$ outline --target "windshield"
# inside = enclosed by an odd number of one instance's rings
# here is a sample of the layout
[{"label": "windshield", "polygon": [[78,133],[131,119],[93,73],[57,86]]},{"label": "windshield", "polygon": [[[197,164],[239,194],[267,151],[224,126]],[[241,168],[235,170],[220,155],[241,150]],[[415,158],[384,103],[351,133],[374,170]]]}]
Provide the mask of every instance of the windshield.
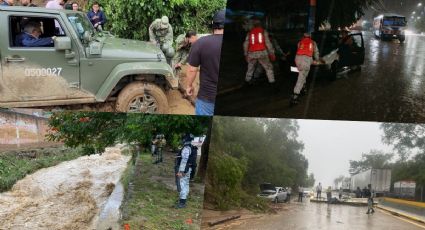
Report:
[{"label": "windshield", "polygon": [[406,26],[406,21],[404,17],[385,17],[383,20],[383,25],[386,26]]},{"label": "windshield", "polygon": [[92,35],[94,34],[94,29],[91,23],[88,19],[84,14],[76,13],[70,13],[68,14],[67,15],[68,19],[72,25],[74,27],[73,28],[78,35],[81,41],[83,39],[84,34],[87,30],[91,36]]}]

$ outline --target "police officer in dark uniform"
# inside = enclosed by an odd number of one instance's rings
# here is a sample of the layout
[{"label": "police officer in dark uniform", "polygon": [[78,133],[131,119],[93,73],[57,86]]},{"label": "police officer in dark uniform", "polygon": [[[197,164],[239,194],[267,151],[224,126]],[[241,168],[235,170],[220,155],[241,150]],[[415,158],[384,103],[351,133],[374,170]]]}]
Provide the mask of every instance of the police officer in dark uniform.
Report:
[{"label": "police officer in dark uniform", "polygon": [[176,175],[176,180],[177,190],[179,193],[179,201],[176,206],[178,209],[186,207],[186,202],[189,192],[190,175],[193,169],[194,164],[196,164],[197,148],[191,144],[194,138],[193,134],[186,134],[183,138],[183,146],[176,159],[175,169]]}]

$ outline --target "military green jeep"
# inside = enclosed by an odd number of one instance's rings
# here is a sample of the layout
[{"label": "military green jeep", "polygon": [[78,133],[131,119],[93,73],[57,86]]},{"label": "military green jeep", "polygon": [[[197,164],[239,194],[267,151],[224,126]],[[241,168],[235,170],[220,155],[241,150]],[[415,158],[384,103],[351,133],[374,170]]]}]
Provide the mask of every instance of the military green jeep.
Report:
[{"label": "military green jeep", "polygon": [[[168,103],[165,91],[178,88],[178,80],[173,74],[172,68],[167,64],[164,54],[155,46],[147,42],[115,38],[112,34],[96,32],[84,13],[64,10],[55,10],[33,7],[0,7],[0,107],[65,107],[73,105],[96,105],[110,103],[117,112],[168,113]],[[29,46],[21,39],[28,36],[28,27],[29,23],[41,29],[41,38],[53,37],[52,45],[41,47]]]}]

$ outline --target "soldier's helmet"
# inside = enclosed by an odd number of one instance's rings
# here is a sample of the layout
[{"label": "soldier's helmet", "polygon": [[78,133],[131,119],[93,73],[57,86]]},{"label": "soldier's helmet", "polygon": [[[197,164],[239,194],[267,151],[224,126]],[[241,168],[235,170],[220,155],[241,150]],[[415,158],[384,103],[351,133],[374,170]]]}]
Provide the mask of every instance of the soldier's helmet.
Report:
[{"label": "soldier's helmet", "polygon": [[167,16],[163,16],[160,20],[161,20],[160,27],[161,29],[165,29],[168,28],[169,22],[169,18]]}]

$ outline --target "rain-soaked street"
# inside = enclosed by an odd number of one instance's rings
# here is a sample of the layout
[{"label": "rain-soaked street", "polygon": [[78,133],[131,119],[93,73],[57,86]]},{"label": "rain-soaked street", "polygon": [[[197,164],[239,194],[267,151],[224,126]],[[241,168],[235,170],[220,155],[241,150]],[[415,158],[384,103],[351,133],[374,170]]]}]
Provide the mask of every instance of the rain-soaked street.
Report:
[{"label": "rain-soaked street", "polygon": [[371,229],[382,230],[402,229],[411,230],[418,230],[425,229],[425,225],[422,225],[415,222],[397,217],[379,209],[374,209],[377,211],[372,215],[365,214],[367,207],[359,207],[343,205],[329,205],[325,203],[312,203],[308,201],[304,201],[303,203],[293,202],[289,204],[278,204],[282,207],[276,214],[258,215],[252,215],[247,218],[242,217],[238,220],[227,222],[226,224],[218,225],[210,229],[236,229],[251,230],[260,229],[264,230],[271,229],[283,229],[300,230],[315,229],[338,230],[352,229],[361,230]]},{"label": "rain-soaked street", "polygon": [[[400,43],[396,40],[392,41],[382,41],[375,38],[371,32],[363,32],[365,44],[365,61],[361,71],[342,76],[334,82],[323,76],[317,76],[309,79],[310,86],[308,95],[304,96],[296,107],[289,107],[289,100],[294,80],[284,71],[277,71],[277,79],[280,91],[275,93],[266,82],[260,83],[253,86],[243,86],[246,64],[240,65],[232,65],[233,69],[229,66],[221,72],[219,91],[216,107],[216,114],[221,115],[255,116],[317,119],[327,119],[372,121],[425,122],[425,35],[409,35],[404,43]],[[228,46],[224,45],[222,65],[227,66],[226,60],[230,60],[230,55],[225,55]]]}]

